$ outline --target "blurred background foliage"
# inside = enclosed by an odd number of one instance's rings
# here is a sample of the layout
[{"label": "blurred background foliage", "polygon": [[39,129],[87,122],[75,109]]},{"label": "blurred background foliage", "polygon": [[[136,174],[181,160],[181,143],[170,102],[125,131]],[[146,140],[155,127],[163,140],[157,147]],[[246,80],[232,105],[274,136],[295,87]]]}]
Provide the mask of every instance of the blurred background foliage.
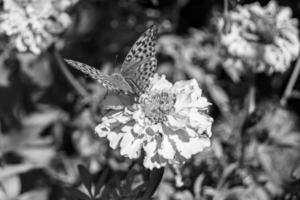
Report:
[{"label": "blurred background foliage", "polygon": [[[213,128],[212,147],[195,157],[181,169],[184,185],[176,188],[173,171],[167,168],[163,178],[152,199],[167,200],[211,200],[243,200],[300,199],[300,137],[298,120],[300,109],[299,98],[296,94],[287,101],[285,108],[278,102],[294,69],[295,61],[286,72],[269,75],[262,73],[256,74],[254,84],[251,75],[223,66],[223,59],[219,52],[217,33],[212,24],[216,13],[222,14],[224,1],[218,0],[82,0],[68,10],[73,22],[62,37],[65,44],[60,51],[63,57],[80,61],[96,67],[106,73],[111,73],[118,70],[122,60],[137,37],[150,25],[154,23],[159,24],[160,30],[158,44],[158,72],[166,74],[167,78],[172,81],[195,78],[212,103],[211,113],[215,120]],[[68,69],[87,92],[85,96],[80,95],[72,86],[66,77],[51,49],[38,55],[27,53],[19,53],[10,49],[8,37],[2,34],[0,43],[0,199],[42,200],[73,199],[138,199],[147,188],[149,172],[142,169],[140,162],[128,160],[109,148],[106,140],[97,138],[93,130],[112,102],[127,101],[125,97],[109,94],[101,85],[75,70]],[[296,0],[277,0],[279,5],[291,7],[294,18],[300,19],[300,2]],[[229,10],[241,5],[258,1],[229,0]],[[251,87],[255,88],[255,99],[249,91]],[[254,111],[248,114],[254,100]],[[262,5],[266,5],[269,1],[259,1]],[[297,82],[294,90],[300,89]]]}]

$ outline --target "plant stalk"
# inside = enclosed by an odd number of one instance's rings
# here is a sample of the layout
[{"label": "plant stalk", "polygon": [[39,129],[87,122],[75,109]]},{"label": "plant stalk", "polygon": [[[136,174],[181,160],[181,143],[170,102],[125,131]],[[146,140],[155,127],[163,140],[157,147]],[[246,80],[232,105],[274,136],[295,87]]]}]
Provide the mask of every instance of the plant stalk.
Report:
[{"label": "plant stalk", "polygon": [[285,89],[282,97],[280,101],[280,103],[282,106],[286,106],[287,100],[290,96],[295,85],[299,75],[300,69],[300,58],[299,58],[296,63],[296,65],[292,73],[291,78],[290,78],[286,88]]}]

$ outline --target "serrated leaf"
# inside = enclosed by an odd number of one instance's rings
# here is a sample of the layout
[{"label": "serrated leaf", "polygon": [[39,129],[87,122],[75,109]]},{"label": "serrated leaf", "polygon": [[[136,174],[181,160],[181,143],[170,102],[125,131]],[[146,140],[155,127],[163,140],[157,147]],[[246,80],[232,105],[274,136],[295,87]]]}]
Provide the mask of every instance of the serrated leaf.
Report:
[{"label": "serrated leaf", "polygon": [[151,199],[152,196],[156,190],[160,183],[162,179],[164,172],[164,168],[159,168],[161,169],[154,169],[150,171],[148,187],[147,187],[145,192],[141,200],[147,200]]},{"label": "serrated leaf", "polygon": [[136,170],[132,169],[127,173],[125,180],[126,178],[126,184],[124,184],[124,186],[120,188],[122,191],[123,194],[123,191],[127,193],[128,192],[131,190],[132,183],[134,179],[136,172],[137,174]]},{"label": "serrated leaf", "polygon": [[218,184],[217,188],[222,188],[226,183],[227,178],[235,171],[238,166],[238,163],[233,163],[231,164],[230,164],[226,167],[225,168],[219,181]]},{"label": "serrated leaf", "polygon": [[72,199],[73,200],[74,198],[80,200],[90,200],[90,197],[86,194],[77,189],[71,188],[65,188],[65,193],[66,191],[67,195],[71,197]]},{"label": "serrated leaf", "polygon": [[102,173],[101,176],[98,181],[95,187],[95,195],[96,197],[98,193],[99,194],[100,191],[104,184],[104,183],[108,176],[109,170],[107,167]]},{"label": "serrated leaf", "polygon": [[136,188],[132,190],[133,198],[133,199],[137,199],[139,196],[142,190],[146,188],[146,185],[144,184],[142,184],[136,187]]},{"label": "serrated leaf", "polygon": [[104,186],[104,188],[99,199],[100,200],[104,200],[108,199],[109,190],[107,186]]},{"label": "serrated leaf", "polygon": [[113,181],[112,180],[106,185],[105,186],[101,194],[101,198],[100,196],[99,200],[105,200],[109,199],[109,195],[112,189],[113,185]]},{"label": "serrated leaf", "polygon": [[93,196],[92,193],[92,176],[89,171],[85,168],[86,167],[82,165],[78,165],[78,169],[81,179],[82,182],[85,187],[88,191],[91,196]]},{"label": "serrated leaf", "polygon": [[196,179],[194,183],[193,190],[194,193],[196,198],[200,199],[201,193],[200,195],[202,187],[202,186],[205,176],[204,174],[200,174]]},{"label": "serrated leaf", "polygon": [[117,200],[122,199],[119,195],[119,193],[118,193],[116,188],[115,188],[113,189],[112,189],[110,193],[112,197],[112,200]]}]

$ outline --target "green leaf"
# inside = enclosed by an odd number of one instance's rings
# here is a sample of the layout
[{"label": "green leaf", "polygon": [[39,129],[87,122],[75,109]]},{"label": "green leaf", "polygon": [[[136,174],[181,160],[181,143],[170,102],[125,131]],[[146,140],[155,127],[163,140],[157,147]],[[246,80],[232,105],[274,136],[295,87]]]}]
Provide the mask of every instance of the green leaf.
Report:
[{"label": "green leaf", "polygon": [[8,68],[10,67],[5,65],[5,61],[3,56],[1,56],[0,59],[0,64],[1,62],[0,69],[0,86],[3,87],[9,87],[10,85],[10,83],[9,78],[12,70],[11,69],[13,68]]},{"label": "green leaf", "polygon": [[65,188],[65,191],[67,195],[68,196],[73,200],[73,199],[86,200],[91,200],[89,196],[86,194],[77,189],[71,188]]},{"label": "green leaf", "polygon": [[117,200],[122,199],[119,195],[119,193],[118,193],[116,188],[115,188],[113,189],[112,189],[110,193],[112,197],[112,200]]},{"label": "green leaf", "polygon": [[105,186],[101,194],[101,198],[100,196],[99,200],[105,200],[109,199],[112,189],[113,191],[114,184],[115,184],[113,179],[111,179],[109,183],[106,185]]},{"label": "green leaf", "polygon": [[142,191],[146,188],[146,186],[144,183],[138,186],[134,189],[132,190],[133,198],[133,199],[137,199],[140,195]]},{"label": "green leaf", "polygon": [[104,183],[108,176],[109,170],[107,167],[102,173],[101,176],[98,181],[95,188],[95,195],[96,197],[98,193],[99,194],[101,188],[103,187]]},{"label": "green leaf", "polygon": [[225,114],[230,111],[229,107],[229,103],[230,101],[228,96],[226,92],[217,84],[215,79],[212,77],[207,77],[205,80],[205,85],[207,88],[210,96],[223,114]]},{"label": "green leaf", "polygon": [[88,191],[91,197],[92,195],[93,197],[91,189],[92,185],[92,175],[91,175],[86,167],[82,165],[78,165],[79,175],[80,173],[81,180],[83,184]]},{"label": "green leaf", "polygon": [[150,171],[148,187],[147,187],[145,192],[143,196],[140,200],[150,200],[152,196],[155,192],[161,181],[164,173],[164,168],[156,169],[156,168]]},{"label": "green leaf", "polygon": [[124,190],[125,194],[126,193],[130,192],[132,184],[134,180],[134,178],[137,173],[137,171],[133,169],[132,169],[127,173],[125,178],[126,182],[122,188],[121,186],[122,194]]},{"label": "green leaf", "polygon": [[104,188],[101,194],[101,198],[100,196],[99,200],[104,200],[108,199],[109,195],[109,191],[110,191],[108,186],[104,186]]}]

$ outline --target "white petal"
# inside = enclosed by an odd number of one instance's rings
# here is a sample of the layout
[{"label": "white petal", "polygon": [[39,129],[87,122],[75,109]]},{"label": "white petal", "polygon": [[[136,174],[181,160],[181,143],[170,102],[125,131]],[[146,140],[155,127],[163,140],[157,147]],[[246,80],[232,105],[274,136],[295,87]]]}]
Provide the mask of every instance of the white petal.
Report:
[{"label": "white petal", "polygon": [[108,117],[110,119],[118,121],[121,123],[125,124],[126,123],[130,120],[131,116],[125,115],[126,114],[122,111],[117,113],[116,113]]},{"label": "white petal", "polygon": [[168,121],[167,120],[166,125],[175,129],[180,129],[186,127],[188,122],[188,117],[187,117],[183,115],[176,115],[176,113],[172,115],[168,115],[167,117]]},{"label": "white petal", "polygon": [[146,129],[139,124],[137,122],[133,127],[133,131],[138,134],[142,134],[144,131]]},{"label": "white petal", "polygon": [[161,77],[157,76],[152,79],[152,85],[150,90],[153,91],[159,92],[171,90],[169,89],[172,87],[172,83],[171,83],[167,80],[166,79],[165,75],[164,75],[159,76]]},{"label": "white petal", "polygon": [[200,134],[205,131],[211,128],[213,120],[212,118],[207,115],[203,114],[200,113],[196,111],[197,112],[191,112],[189,118],[189,124],[192,128],[197,129],[197,130]]},{"label": "white petal", "polygon": [[140,156],[142,144],[143,140],[135,138],[132,134],[128,133],[125,133],[123,137],[121,142],[120,145],[121,150],[120,151],[121,155],[129,157],[131,159],[137,158]]},{"label": "white petal", "polygon": [[166,165],[168,163],[161,163],[155,162],[150,159],[154,156],[155,156],[155,151],[157,147],[157,145],[156,141],[148,141],[147,143],[143,148],[145,152],[145,156],[143,164],[145,167],[151,170],[154,168],[159,168]]},{"label": "white petal", "polygon": [[171,92],[177,94],[184,93],[188,93],[195,92],[199,94],[201,96],[202,91],[201,90],[199,87],[197,82],[196,79],[190,79],[192,80],[187,80],[177,81],[171,89]]},{"label": "white petal", "polygon": [[162,127],[160,123],[156,124],[152,124],[150,127],[154,132],[158,133],[158,132],[162,133]]},{"label": "white petal", "polygon": [[119,143],[123,136],[123,134],[119,133],[111,132],[107,135],[107,139],[109,140],[110,147],[114,149],[116,149],[118,147]]},{"label": "white petal", "polygon": [[164,158],[169,159],[173,159],[175,155],[176,152],[175,151],[172,146],[172,145],[169,140],[167,136],[164,136],[163,139],[161,146],[161,147],[162,148],[158,149],[158,153],[164,157]]},{"label": "white petal", "polygon": [[208,100],[200,95],[202,95],[202,91],[199,87],[198,82],[194,79],[193,79],[189,81],[180,81],[174,84],[172,88],[172,92],[176,94],[176,101],[174,106],[175,108],[175,112],[180,112],[180,110],[187,108],[194,107],[198,107],[202,109],[206,108],[211,104],[207,101]]},{"label": "white petal", "polygon": [[98,124],[100,125],[97,125],[95,129],[95,134],[96,132],[99,137],[106,137],[107,135],[108,133],[109,135],[110,129],[108,128],[103,124]]},{"label": "white petal", "polygon": [[211,143],[210,144],[210,139],[207,137],[203,137],[191,138],[189,142],[183,142],[177,137],[179,136],[174,135],[169,137],[173,140],[175,144],[177,149],[181,155],[187,159],[190,159],[192,155],[193,155],[202,151],[205,147],[209,147]]}]

